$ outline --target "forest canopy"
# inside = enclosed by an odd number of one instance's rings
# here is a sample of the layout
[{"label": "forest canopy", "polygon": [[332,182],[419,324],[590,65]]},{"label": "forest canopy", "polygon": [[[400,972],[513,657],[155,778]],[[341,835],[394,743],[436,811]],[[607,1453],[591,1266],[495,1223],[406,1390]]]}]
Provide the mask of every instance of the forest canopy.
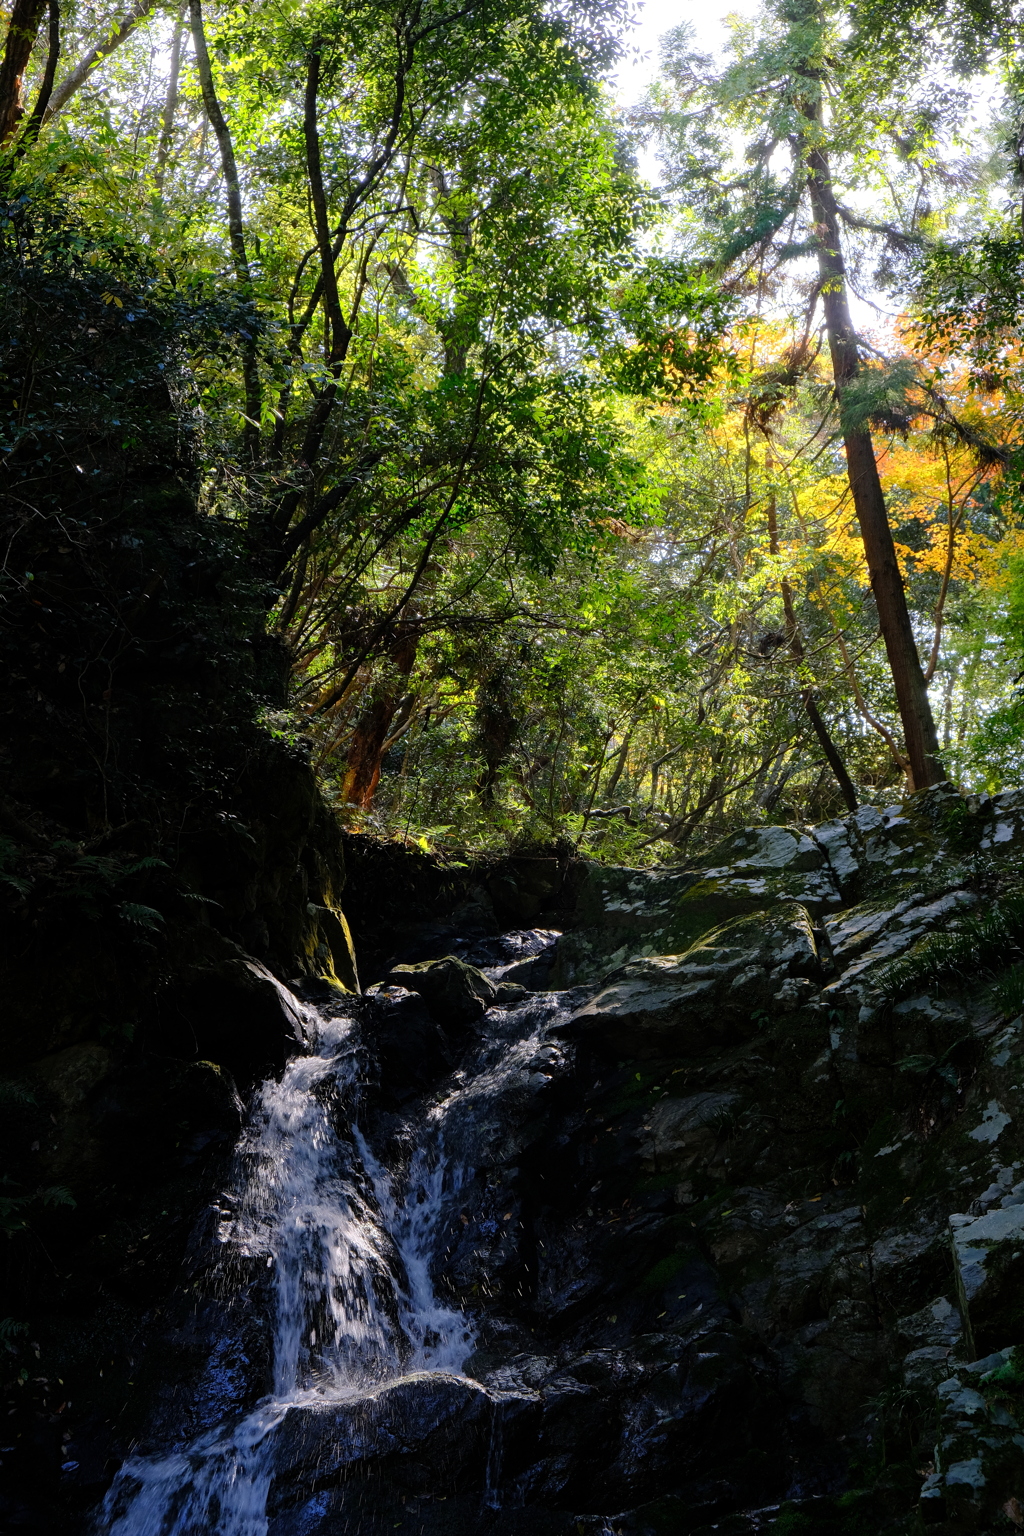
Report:
[{"label": "forest canopy", "polygon": [[[7,466],[72,451],[85,428],[124,448],[170,432],[180,477],[243,578],[234,622],[287,658],[287,685],[262,698],[265,727],[310,755],[329,801],[349,828],[472,851],[565,841],[592,856],[632,863],[678,859],[737,823],[816,820],[949,778],[970,793],[1020,783],[1024,766],[1024,502],[1021,480],[1024,87],[1014,6],[767,0],[755,15],[732,18],[721,56],[701,54],[685,20],[663,38],[657,77],[640,102],[616,97],[611,73],[630,45],[631,10],[619,0],[252,0],[247,4],[13,0],[0,65],[0,257],[4,270],[0,444]],[[35,578],[10,556],[4,595],[24,598]]]}]

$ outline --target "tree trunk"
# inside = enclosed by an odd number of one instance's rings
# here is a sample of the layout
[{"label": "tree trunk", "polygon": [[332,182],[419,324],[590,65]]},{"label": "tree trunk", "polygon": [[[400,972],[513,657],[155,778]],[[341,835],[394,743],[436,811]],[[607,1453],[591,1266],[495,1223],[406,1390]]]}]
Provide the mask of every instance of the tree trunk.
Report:
[{"label": "tree trunk", "polygon": [[[252,285],[245,241],[240,183],[231,136],[217,97],[205,34],[201,0],[190,0],[190,18],[197,69],[206,114],[218,142],[226,191],[229,237],[236,280],[246,298],[252,300]],[[242,354],[245,400],[245,416],[243,440],[249,457],[254,461],[258,455],[260,441],[261,393],[254,335],[243,342]]]},{"label": "tree trunk", "polygon": [[[913,789],[917,790],[945,779],[939,755],[937,735],[898,564],[870,430],[865,426],[843,426],[849,483],[865,551],[879,622],[894,682],[904,734]],[[842,411],[844,392],[860,372],[860,358],[849,309],[838,213],[826,151],[817,146],[806,150],[807,179],[818,246],[819,276],[836,393]],[[820,113],[816,98],[800,102],[800,110],[819,135]]]},{"label": "tree trunk", "polygon": [[23,96],[23,78],[36,38],[47,0],[14,0],[0,67],[0,144],[6,142],[18,126],[24,112]]},{"label": "tree trunk", "polygon": [[406,690],[404,684],[412,670],[418,650],[419,634],[417,629],[407,630],[396,641],[389,653],[387,674],[371,692],[371,697],[358,718],[349,748],[341,798],[344,803],[368,809],[372,803],[380,778],[384,748],[394,719]]},{"label": "tree trunk", "polygon": [[61,49],[60,16],[59,0],[49,0],[48,49],[43,76],[31,114],[26,120],[18,141],[17,153],[22,154],[38,136],[53,89],[57,65]]},{"label": "tree trunk", "polygon": [[475,715],[476,730],[479,747],[485,766],[474,787],[482,802],[492,806],[501,770],[519,733],[521,721],[507,667],[500,666],[480,684]]},{"label": "tree trunk", "polygon": [[162,192],[166,175],[167,164],[173,137],[175,116],[178,102],[181,54],[184,31],[184,16],[178,16],[172,38],[168,83],[161,123],[161,131],[157,151],[155,181],[158,190]]}]

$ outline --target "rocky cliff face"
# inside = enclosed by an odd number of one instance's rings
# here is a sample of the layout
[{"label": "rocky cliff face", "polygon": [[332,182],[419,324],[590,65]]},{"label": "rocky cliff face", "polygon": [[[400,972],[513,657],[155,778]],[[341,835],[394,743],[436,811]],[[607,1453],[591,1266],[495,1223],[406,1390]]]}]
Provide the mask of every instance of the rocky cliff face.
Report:
[{"label": "rocky cliff face", "polygon": [[[488,934],[484,891],[455,913],[473,932],[403,926],[407,958],[357,1000],[296,983],[303,1038],[280,1086],[256,1105],[216,1212],[194,1230],[186,1294],[143,1310],[150,1347],[119,1363],[116,1403],[99,1397],[50,1417],[66,1439],[54,1529],[97,1500],[133,1434],[144,1437],[95,1518],[110,1536],[236,1529],[228,1487],[245,1489],[250,1530],[277,1536],[562,1532],[744,1536],[1011,1531],[1024,1525],[1024,1290],[1024,1140],[1020,944],[1024,794],[969,801],[940,789],[883,812],[868,809],[822,829],[752,828],[687,868],[644,872],[575,864],[547,883],[553,911],[575,899],[574,928]],[[145,1236],[123,1227],[114,1236],[126,1296],[150,1273]]]},{"label": "rocky cliff face", "polygon": [[[303,743],[259,721],[282,700],[289,658],[264,632],[267,594],[253,572],[240,522],[203,513],[164,374],[174,348],[151,313],[126,316],[102,300],[101,284],[64,285],[27,267],[5,289],[5,326],[20,283],[29,287],[25,310],[41,328],[24,346],[38,364],[29,428],[0,462],[0,529],[6,554],[0,578],[0,1046],[0,1353],[6,1362],[0,1525],[65,1530],[72,1516],[61,1502],[61,1448],[71,1413],[101,1479],[118,1437],[135,1432],[133,1386],[153,1319],[179,1287],[193,1229],[239,1133],[243,1095],[269,1071],[279,1071],[301,1040],[301,1012],[283,980],[304,976],[352,989],[357,984],[340,898],[345,869],[337,823],[319,795]],[[86,358],[92,397],[71,386]]]}]

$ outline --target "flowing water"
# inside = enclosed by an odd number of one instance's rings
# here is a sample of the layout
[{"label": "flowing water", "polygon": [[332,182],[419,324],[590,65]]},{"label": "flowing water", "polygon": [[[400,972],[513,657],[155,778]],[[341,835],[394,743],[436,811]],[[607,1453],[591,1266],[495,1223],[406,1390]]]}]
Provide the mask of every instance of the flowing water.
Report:
[{"label": "flowing water", "polygon": [[[529,1084],[544,1018],[528,1006],[496,1017],[466,1070],[455,1074],[445,1097],[421,1110],[407,1130],[412,1149],[406,1166],[392,1173],[382,1166],[359,1127],[360,1087],[367,1063],[355,1018],[310,1017],[310,1053],[291,1060],[280,1081],[265,1082],[238,1149],[233,1197],[218,1236],[226,1251],[273,1272],[273,1390],[254,1410],[161,1457],[136,1457],[120,1469],[97,1517],[96,1536],[265,1536],[275,1431],[290,1410],[309,1404],[343,1403],[410,1372],[460,1372],[474,1345],[474,1320],[440,1302],[430,1276],[439,1234],[479,1151],[497,1130],[496,1104]],[[501,1453],[499,1430],[488,1468],[488,1501],[493,1503]]]}]

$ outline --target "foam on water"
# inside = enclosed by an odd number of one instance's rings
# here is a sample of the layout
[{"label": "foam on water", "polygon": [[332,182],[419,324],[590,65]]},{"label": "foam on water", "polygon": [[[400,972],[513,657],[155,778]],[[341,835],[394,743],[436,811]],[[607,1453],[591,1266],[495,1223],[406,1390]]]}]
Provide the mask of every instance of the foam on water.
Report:
[{"label": "foam on water", "polygon": [[[265,1536],[276,1428],[293,1406],[341,1402],[411,1371],[460,1372],[475,1343],[473,1321],[439,1301],[430,1278],[435,1248],[474,1164],[500,1131],[499,1101],[531,1092],[532,1064],[550,1008],[498,1015],[467,1070],[456,1073],[447,1096],[425,1110],[418,1129],[411,1128],[409,1166],[393,1175],[378,1161],[356,1121],[364,1062],[354,1019],[310,1019],[311,1053],[292,1059],[280,1080],[264,1083],[238,1147],[233,1204],[218,1233],[226,1252],[267,1263],[274,1281],[273,1392],[248,1415],[215,1428],[164,1457],[133,1457],[118,1472],[97,1518],[97,1536]],[[498,1473],[488,1466],[488,1489]]]},{"label": "foam on water", "polygon": [[352,1020],[318,1020],[314,1053],[291,1060],[280,1081],[265,1083],[238,1149],[236,1209],[221,1225],[220,1240],[248,1258],[266,1258],[275,1278],[273,1394],[237,1423],[221,1426],[165,1458],[133,1458],[120,1470],[102,1506],[97,1529],[109,1536],[265,1536],[267,1496],[272,1475],[272,1433],[290,1407],[308,1401],[342,1400],[411,1369],[458,1370],[473,1346],[472,1323],[438,1302],[430,1278],[431,1248],[445,1189],[458,1185],[439,1144],[417,1146],[401,1197],[355,1125],[342,1125],[344,1103],[357,1104],[360,1063]]}]

